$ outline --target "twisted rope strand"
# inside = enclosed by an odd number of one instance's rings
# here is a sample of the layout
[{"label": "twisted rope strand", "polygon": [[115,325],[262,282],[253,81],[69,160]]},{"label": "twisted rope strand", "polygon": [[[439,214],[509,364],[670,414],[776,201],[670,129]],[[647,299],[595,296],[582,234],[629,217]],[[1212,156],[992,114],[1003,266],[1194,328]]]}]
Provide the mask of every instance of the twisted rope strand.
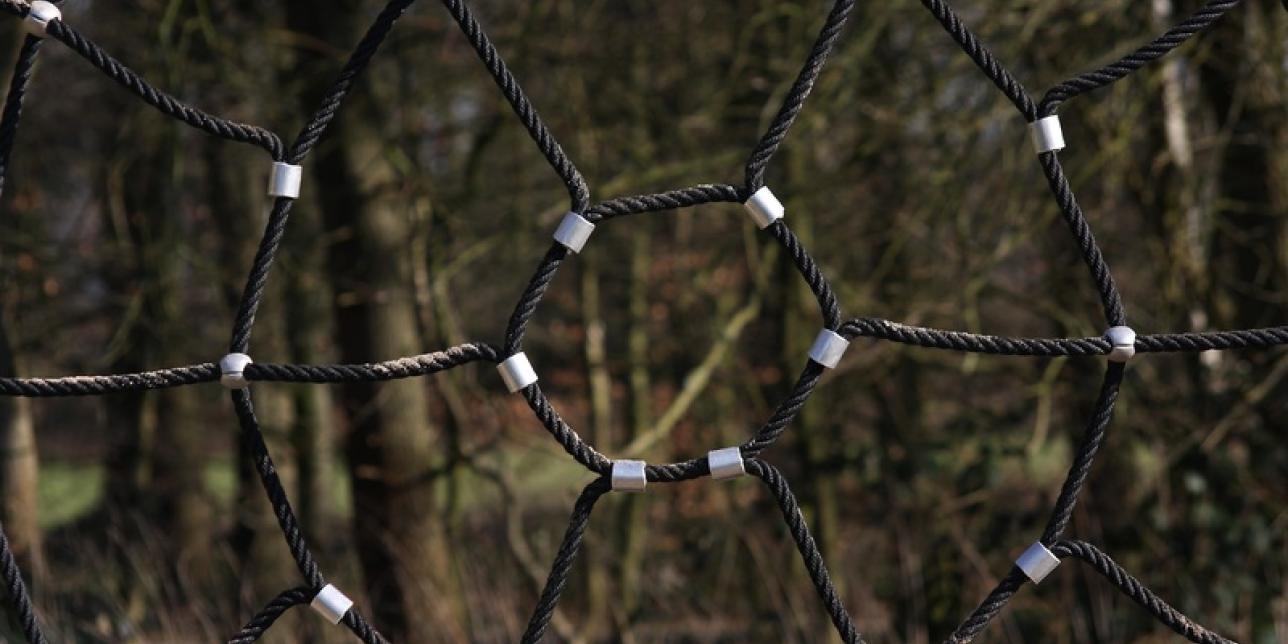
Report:
[{"label": "twisted rope strand", "polygon": [[801,556],[802,560],[838,634],[846,644],[858,644],[864,641],[843,604],[831,580],[822,556],[812,536],[794,495],[779,471],[771,465],[756,459],[749,459],[744,463],[748,473],[761,479],[774,497]]},{"label": "twisted rope strand", "polygon": [[392,29],[393,25],[414,0],[392,0],[382,10],[359,43],[309,121],[298,135],[287,157],[287,163],[299,164],[318,142],[334,117],[346,96]]},{"label": "twisted rope strand", "polygon": [[252,363],[244,369],[245,378],[252,381],[269,381],[323,383],[371,382],[407,378],[433,374],[476,361],[495,362],[498,358],[498,351],[490,345],[479,343],[467,343],[438,352],[423,354],[376,363],[358,364],[312,365]]},{"label": "twisted rope strand", "polygon": [[53,397],[99,395],[130,391],[139,391],[168,388],[219,380],[219,368],[213,363],[203,363],[196,365],[129,374],[98,376],[75,376],[56,378],[0,378],[0,394],[14,396],[37,397]]},{"label": "twisted rope strand", "polygon": [[275,199],[267,221],[264,234],[260,242],[239,303],[229,347],[231,353],[247,353],[256,314],[261,303],[275,257],[284,236],[289,215],[294,199],[280,197]]},{"label": "twisted rope strand", "polygon": [[1067,528],[1082,488],[1085,483],[1097,453],[1103,442],[1112,416],[1125,369],[1124,363],[1110,362],[1107,368],[1099,394],[1081,446],[1068,473],[1041,540],[1043,544],[1049,545],[1055,542]]},{"label": "twisted rope strand", "polygon": [[3,576],[10,611],[15,615],[27,641],[32,644],[46,644],[47,640],[39,624],[28,590],[2,527],[0,525],[0,576]]},{"label": "twisted rope strand", "polygon": [[52,20],[47,27],[47,33],[65,44],[83,57],[109,77],[161,112],[182,121],[192,127],[231,141],[255,145],[264,149],[276,160],[281,160],[283,153],[283,145],[279,137],[267,129],[221,118],[191,106],[150,84],[141,76],[114,58],[100,47],[61,20]]},{"label": "twisted rope strand", "polygon": [[736,203],[742,201],[738,188],[725,184],[701,184],[692,187],[653,194],[619,197],[596,204],[587,210],[585,218],[593,223],[621,216],[690,207],[711,203],[723,202]]},{"label": "twisted rope strand", "polygon": [[[877,318],[857,318],[845,322],[837,331],[848,339],[863,337],[927,348],[1005,356],[1057,357],[1062,356],[1095,356],[1109,353],[1112,344],[1103,337],[1071,338],[1031,338],[998,336],[914,326]],[[502,357],[499,349],[485,343],[468,343],[437,352],[399,358],[377,363],[322,365],[267,363],[253,363],[245,368],[246,379],[254,381],[326,383],[369,382],[429,375],[477,361],[496,362]],[[35,397],[85,396],[168,388],[219,381],[219,368],[214,362],[127,374],[46,378],[0,378],[0,395]],[[1288,326],[1256,329],[1140,335],[1134,348],[1141,353],[1189,353],[1215,350],[1264,349],[1288,344]]]},{"label": "twisted rope strand", "polygon": [[571,198],[571,211],[582,212],[588,207],[590,198],[589,189],[582,175],[551,133],[498,51],[478,23],[464,0],[443,0],[444,5],[455,20],[518,117],[551,166],[564,182]]},{"label": "twisted rope strand", "polygon": [[520,641],[524,644],[534,644],[539,642],[548,628],[559,600],[567,584],[570,571],[582,544],[591,513],[598,499],[611,489],[610,480],[602,476],[586,486],[576,502],[563,539],[542,592]]},{"label": "twisted rope strand", "polygon": [[745,172],[746,176],[745,195],[749,196],[764,185],[764,174],[767,166],[802,109],[838,38],[843,27],[855,5],[855,0],[836,0],[819,33],[808,57],[769,127],[748,159]]},{"label": "twisted rope strand", "polygon": [[23,104],[42,40],[28,35],[23,41],[18,53],[0,121],[0,195],[2,195],[5,181],[17,132],[17,127],[21,118]]},{"label": "twisted rope strand", "polygon": [[1001,611],[1018,590],[1027,580],[1022,571],[1015,566],[1008,573],[971,614],[945,639],[945,644],[966,644],[972,641]]},{"label": "twisted rope strand", "polygon": [[1018,356],[1082,356],[1107,354],[1113,347],[1106,338],[1015,338],[912,326],[877,318],[858,318],[846,322],[838,332],[847,338],[867,337],[917,346],[963,352]]},{"label": "twisted rope strand", "polygon": [[1062,215],[1080,250],[1100,296],[1106,320],[1110,326],[1126,326],[1126,316],[1121,298],[1107,263],[1091,229],[1071,189],[1055,152],[1046,152],[1039,155],[1039,160]]},{"label": "twisted rope strand", "polygon": [[306,543],[305,538],[293,511],[266,445],[256,417],[248,389],[232,390],[231,396],[240,425],[243,449],[253,462],[293,558],[302,575],[312,588],[320,588],[325,585],[324,578]]},{"label": "twisted rope strand", "polygon": [[1232,640],[1227,639],[1197,624],[1164,601],[1102,551],[1087,542],[1072,540],[1061,540],[1051,548],[1052,553],[1061,558],[1075,557],[1091,565],[1123,593],[1148,611],[1160,622],[1166,625],[1182,636],[1197,644],[1233,644]]},{"label": "twisted rope strand", "polygon": [[259,640],[268,629],[275,623],[278,618],[293,607],[308,603],[314,594],[308,588],[298,587],[281,593],[257,613],[252,618],[242,629],[227,640],[227,644],[249,644]]},{"label": "twisted rope strand", "polygon": [[[0,120],[0,194],[2,194],[18,124],[21,117],[23,103],[40,46],[41,39],[27,35],[20,47]],[[2,525],[0,525],[0,574],[4,580],[9,609],[16,618],[27,641],[33,644],[45,644],[47,641],[35,612],[30,595]],[[5,379],[0,379],[0,389],[5,383]]]},{"label": "twisted rope strand", "polygon": [[959,46],[993,82],[996,87],[1008,98],[1029,122],[1037,117],[1037,108],[1023,86],[994,56],[976,35],[965,25],[945,0],[922,0],[922,3],[941,24]]},{"label": "twisted rope strand", "polygon": [[1046,92],[1038,108],[1039,117],[1053,114],[1063,102],[1078,95],[1106,86],[1123,78],[1148,63],[1161,57],[1206,28],[1239,3],[1239,0],[1211,0],[1186,19],[1155,39],[1114,62],[1061,83]]}]

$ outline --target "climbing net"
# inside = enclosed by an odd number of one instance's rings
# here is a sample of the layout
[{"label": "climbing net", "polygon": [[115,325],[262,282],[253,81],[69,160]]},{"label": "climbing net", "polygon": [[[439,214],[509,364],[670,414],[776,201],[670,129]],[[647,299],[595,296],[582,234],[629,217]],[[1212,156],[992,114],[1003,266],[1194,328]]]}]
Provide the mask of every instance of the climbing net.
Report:
[{"label": "climbing net", "polygon": [[[1042,533],[946,642],[969,642],[982,631],[1026,582],[1038,583],[1065,559],[1075,558],[1090,566],[1161,622],[1193,642],[1230,642],[1174,609],[1093,544],[1063,537],[1110,422],[1127,363],[1138,353],[1264,348],[1288,343],[1288,326],[1231,331],[1138,335],[1127,325],[1122,297],[1057,157],[1064,144],[1057,111],[1067,100],[1118,81],[1185,42],[1238,4],[1237,0],[1213,0],[1163,34],[1116,61],[1056,85],[1037,102],[942,0],[922,0],[923,5],[1029,123],[1038,161],[1099,294],[1108,329],[1100,338],[1014,338],[911,326],[876,318],[845,319],[829,282],[784,220],[785,209],[765,183],[765,171],[802,108],[856,1],[835,0],[807,58],[771,124],[747,160],[743,185],[703,184],[659,193],[619,197],[592,204],[586,181],[558,143],[463,0],[441,0],[570,195],[570,208],[508,321],[503,344],[466,343],[437,352],[366,364],[305,365],[252,362],[247,353],[256,313],[300,187],[303,161],[321,138],[345,98],[411,0],[391,0],[376,17],[303,129],[289,146],[268,129],[220,118],[187,104],[157,88],[63,21],[55,3],[0,0],[0,8],[24,20],[28,35],[21,46],[0,121],[0,189],[8,166],[25,95],[41,43],[47,36],[60,41],[139,98],[168,115],[215,136],[260,147],[273,158],[268,191],[274,201],[236,312],[228,353],[219,361],[131,374],[0,379],[0,394],[37,397],[86,396],[219,382],[229,389],[247,456],[251,458],[305,584],[280,593],[227,641],[240,644],[258,640],[286,610],[308,603],[332,623],[342,623],[366,643],[386,642],[339,589],[329,584],[306,542],[268,450],[255,415],[249,384],[255,381],[323,383],[371,382],[428,375],[476,361],[495,362],[508,391],[522,395],[542,425],[573,459],[598,476],[579,495],[547,580],[522,637],[524,643],[538,642],[548,629],[598,499],[609,491],[643,491],[648,483],[673,483],[705,477],[724,479],[750,475],[761,479],[773,497],[837,632],[847,644],[863,640],[840,599],[792,491],[780,471],[759,456],[785,432],[827,370],[837,365],[851,340],[869,338],[937,349],[1011,356],[1107,356],[1107,367],[1086,431]],[[578,436],[552,406],[522,348],[526,328],[562,263],[581,250],[597,225],[612,218],[719,202],[742,203],[757,226],[782,245],[818,301],[823,326],[788,397],[750,439],[740,445],[713,450],[704,457],[664,465],[608,458]],[[0,566],[11,606],[29,643],[47,642],[9,545],[0,531]]]}]

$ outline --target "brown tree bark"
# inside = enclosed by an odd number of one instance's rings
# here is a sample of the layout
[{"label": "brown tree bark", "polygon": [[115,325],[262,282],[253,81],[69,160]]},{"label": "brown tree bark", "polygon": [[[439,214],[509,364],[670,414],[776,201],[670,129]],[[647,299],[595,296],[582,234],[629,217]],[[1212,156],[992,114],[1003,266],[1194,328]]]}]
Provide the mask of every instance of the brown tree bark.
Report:
[{"label": "brown tree bark", "polygon": [[[425,382],[413,379],[377,385],[357,384],[342,387],[341,396],[350,431],[345,445],[354,503],[353,535],[375,621],[393,642],[424,642],[431,635],[410,617],[432,611],[432,601],[426,591],[426,582],[438,577],[438,563],[451,556],[438,530],[430,471],[434,463],[436,431],[430,419]],[[338,114],[314,159],[321,212],[338,234],[329,254],[341,361],[362,362],[418,353],[425,349],[418,342],[410,263],[411,216],[392,194],[399,178],[384,156],[387,143],[379,125],[385,121],[363,83],[359,84]],[[290,12],[294,29],[342,49],[349,48],[371,16],[362,3],[348,2],[324,12],[306,2],[295,2]],[[334,74],[323,71],[327,65],[309,65],[308,72],[327,83]],[[336,71],[343,61],[332,59]]]},{"label": "brown tree bark", "polygon": [[[39,526],[37,487],[39,471],[39,462],[30,399],[3,396],[0,401],[0,454],[3,458],[0,464],[0,521],[20,566],[33,582],[39,581],[45,574],[45,563],[42,547],[42,534]],[[9,328],[8,315],[12,309],[9,298],[14,282],[5,278],[6,288],[0,298],[0,376],[13,377],[20,373]],[[16,57],[17,47],[10,47],[0,61],[0,69],[10,70]],[[10,273],[11,265],[7,256],[0,256],[0,264],[6,274]],[[14,225],[15,217],[11,216],[5,219],[6,228]],[[6,35],[16,35],[20,31],[15,24]],[[7,77],[3,86],[8,87]],[[22,39],[13,37],[15,42]]]},{"label": "brown tree bark", "polygon": [[[45,563],[42,547],[42,534],[38,521],[38,488],[39,462],[30,399],[21,397],[2,397],[0,401],[0,447],[3,457],[0,467],[0,521],[19,565],[35,585],[45,575]],[[0,376],[13,377],[19,373],[3,309],[0,309]]]}]

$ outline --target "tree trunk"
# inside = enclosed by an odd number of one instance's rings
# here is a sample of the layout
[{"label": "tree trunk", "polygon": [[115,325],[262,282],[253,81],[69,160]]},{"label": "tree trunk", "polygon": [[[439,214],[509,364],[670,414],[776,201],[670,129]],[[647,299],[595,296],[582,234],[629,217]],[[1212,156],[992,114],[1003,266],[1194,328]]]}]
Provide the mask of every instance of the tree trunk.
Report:
[{"label": "tree trunk", "polygon": [[[587,440],[596,445],[612,445],[612,405],[611,394],[612,384],[607,362],[606,337],[606,325],[602,315],[599,282],[600,277],[597,260],[592,254],[580,258],[582,315],[582,322],[585,335],[584,350],[588,380],[587,396],[590,402],[590,425],[587,429]],[[579,628],[579,634],[590,641],[599,641],[608,627],[609,614],[607,566],[603,565],[604,553],[588,544],[585,554],[585,564],[581,568],[587,594],[587,610]]]},{"label": "tree trunk", "polygon": [[[281,589],[283,584],[297,576],[295,565],[283,542],[278,524],[250,457],[241,451],[243,440],[232,435],[232,468],[236,476],[231,526],[210,526],[229,529],[227,538],[237,578],[231,589],[241,610],[256,610]],[[208,182],[206,199],[219,225],[219,254],[229,321],[237,305],[243,283],[265,222],[266,200],[259,192],[265,168],[237,163],[239,151],[230,148],[226,142],[213,139],[206,141]],[[269,384],[255,390],[256,409],[267,444],[284,484],[290,491],[296,470],[287,439],[295,418],[294,400],[286,386]],[[268,306],[259,313],[252,355],[261,360],[279,362],[287,360],[281,320],[295,312],[289,301],[285,306]],[[294,610],[281,618],[280,632],[301,632],[304,624],[313,625]],[[269,281],[266,302],[282,302],[292,288],[274,288],[282,282]],[[311,493],[294,494],[303,523],[303,506],[311,507]],[[306,392],[323,388],[312,386],[298,389]],[[312,535],[306,522],[306,538]]]},{"label": "tree trunk", "polygon": [[[30,399],[18,397],[0,397],[0,447],[3,451],[3,460],[0,464],[0,520],[19,565],[32,582],[39,582],[45,572],[41,532],[38,521],[38,504],[37,489],[39,466]],[[5,275],[4,295],[0,295],[0,376],[11,377],[19,375],[18,361],[9,332],[10,295],[14,288],[9,257],[0,257]],[[17,56],[17,47],[8,50],[0,63],[0,69],[11,69]],[[21,41],[16,35],[21,32],[16,25],[6,31],[11,41]],[[6,217],[6,227],[13,226],[14,216]]]},{"label": "tree trunk", "polygon": [[[425,591],[452,553],[438,532],[430,471],[434,464],[436,430],[430,421],[425,382],[416,378],[378,385],[358,384],[343,386],[341,398],[351,428],[346,445],[354,505],[354,538],[375,622],[393,642],[427,642],[430,630],[410,616],[433,614],[435,604]],[[346,102],[313,160],[316,170],[316,187],[324,217],[338,234],[329,256],[342,361],[366,362],[423,352],[418,340],[410,265],[411,215],[391,194],[398,177],[383,155],[387,143],[379,125],[385,120],[369,96],[366,84],[361,82]],[[295,29],[347,49],[356,37],[355,27],[367,24],[372,16],[348,2],[343,10],[318,11],[311,3],[296,1],[290,12]],[[309,68],[327,83],[340,63]]]},{"label": "tree trunk", "polygon": [[[631,411],[626,434],[620,444],[626,444],[648,430],[653,423],[652,384],[649,367],[648,288],[650,260],[650,240],[648,230],[632,236],[629,303],[628,355]],[[619,524],[621,528],[620,569],[622,628],[627,629],[634,619],[640,603],[640,588],[644,563],[646,528],[645,499],[640,495],[627,495],[622,501]]]},{"label": "tree trunk", "polygon": [[[39,464],[30,399],[21,397],[0,397],[0,447],[3,451],[3,461],[0,465],[0,496],[4,500],[0,508],[0,521],[21,569],[29,576],[33,586],[43,578],[45,570],[42,546],[42,536],[38,521],[38,498],[37,489]],[[11,377],[19,375],[3,310],[0,310],[0,376]]]}]

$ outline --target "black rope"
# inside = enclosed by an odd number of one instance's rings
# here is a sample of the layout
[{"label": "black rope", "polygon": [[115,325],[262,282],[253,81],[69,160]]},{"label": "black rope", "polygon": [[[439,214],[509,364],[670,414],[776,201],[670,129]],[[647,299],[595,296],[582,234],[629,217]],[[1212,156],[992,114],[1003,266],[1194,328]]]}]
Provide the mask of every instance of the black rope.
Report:
[{"label": "black rope", "polygon": [[1112,348],[1111,343],[1104,338],[1015,338],[912,326],[880,319],[866,318],[847,321],[838,333],[848,338],[868,337],[917,346],[955,351],[1003,355],[1036,356],[1079,356],[1107,354]]},{"label": "black rope", "polygon": [[968,29],[945,0],[922,0],[922,4],[927,8],[960,47],[993,82],[1014,105],[1029,122],[1037,117],[1037,108],[1023,86],[994,56],[972,31]]},{"label": "black rope", "polygon": [[337,78],[324,96],[319,107],[297,137],[287,157],[287,163],[299,164],[317,143],[334,117],[346,96],[392,29],[393,25],[414,0],[393,0],[386,5],[356,47]]},{"label": "black rope", "polygon": [[1018,567],[1012,567],[1008,573],[981,603],[954,631],[946,640],[946,644],[964,644],[972,641],[1004,607],[1019,589],[1028,579]]},{"label": "black rope", "polygon": [[863,640],[834,587],[820,551],[808,529],[808,525],[791,490],[779,471],[771,465],[756,459],[749,459],[744,463],[749,474],[761,478],[779,505],[780,510],[818,594],[823,603],[838,634],[846,644],[856,644]]},{"label": "black rope", "polygon": [[49,35],[61,41],[102,71],[106,75],[158,110],[191,126],[227,140],[255,145],[264,149],[276,160],[280,160],[283,153],[283,145],[279,137],[266,129],[217,117],[191,106],[150,84],[141,76],[114,58],[100,47],[61,20],[52,20],[45,29]]},{"label": "black rope", "polygon": [[1061,558],[1074,557],[1088,563],[1126,595],[1180,635],[1199,644],[1232,644],[1232,640],[1227,639],[1195,623],[1160,598],[1107,555],[1091,544],[1080,541],[1063,540],[1051,546],[1052,553]]},{"label": "black rope", "polygon": [[296,606],[309,603],[315,593],[306,588],[299,587],[288,590],[281,593],[262,609],[237,633],[227,640],[228,644],[248,644],[259,640],[268,629],[287,611]]},{"label": "black rope", "polygon": [[1050,545],[1062,535],[1072,517],[1073,511],[1096,455],[1104,440],[1109,423],[1112,418],[1115,404],[1124,373],[1124,363],[1111,362],[1108,366],[1085,436],[1064,483],[1041,540],[1043,544]]},{"label": "black rope", "polygon": [[341,623],[343,624],[361,640],[366,644],[388,644],[388,640],[384,637],[358,613],[357,609],[350,609],[342,618]]},{"label": "black rope", "polygon": [[589,188],[580,172],[551,133],[500,54],[474,17],[464,0],[443,0],[444,5],[455,20],[533,140],[552,167],[564,182],[571,198],[571,211],[582,212],[589,206],[590,197]]},{"label": "black rope", "polygon": [[47,641],[39,624],[28,590],[2,527],[0,527],[0,573],[3,577],[9,606],[21,627],[26,640],[32,644],[45,644]]},{"label": "black rope", "polygon": [[18,124],[21,118],[23,104],[38,52],[43,39],[27,35],[24,39],[18,54],[0,119],[0,195],[3,194],[4,182],[7,176],[12,150],[16,137]]},{"label": "black rope", "polygon": [[498,357],[497,351],[491,345],[468,343],[441,351],[376,363],[323,365],[269,364],[252,364],[247,366],[244,372],[246,379],[253,381],[308,382],[315,383],[371,382],[407,378],[432,374],[475,361],[495,362]]},{"label": "black rope", "polygon": [[766,229],[784,247],[818,301],[824,321],[824,326],[830,330],[839,329],[841,322],[841,315],[836,297],[830,284],[798,239],[783,222],[780,220]]},{"label": "black rope", "polygon": [[[804,105],[856,2],[836,0],[779,110],[747,160],[745,185],[704,184],[653,194],[616,197],[591,206],[585,180],[554,137],[463,0],[443,1],[538,148],[568,188],[572,209],[593,223],[617,217],[718,203],[741,202],[764,184],[764,172]],[[300,164],[322,137],[347,96],[412,0],[391,0],[376,17],[288,151],[269,130],[213,116],[159,90],[61,20],[50,21],[46,31],[149,104],[191,126],[226,139],[260,146],[276,160]],[[1014,356],[1102,356],[1114,349],[1105,337],[1045,338],[1006,337],[907,325],[877,318],[843,320],[837,296],[817,263],[783,220],[765,230],[783,247],[819,303],[823,326],[849,339],[866,338],[940,350]],[[253,363],[244,368],[245,380],[320,383],[371,382],[429,375],[474,362],[499,362],[521,350],[525,330],[569,251],[556,242],[543,257],[509,318],[502,349],[481,341],[377,363],[320,365]],[[1040,540],[1058,557],[1083,559],[1166,626],[1194,642],[1229,642],[1172,608],[1093,545],[1062,539],[1106,435],[1125,370],[1122,363],[1110,362],[1082,440]],[[1167,53],[1214,22],[1235,5],[1236,0],[1213,0],[1170,30],[1117,61],[1055,86],[1036,106],[1023,87],[942,0],[923,0],[923,4],[1028,121],[1053,113],[1065,100],[1116,81]],[[798,380],[771,416],[740,448],[747,474],[760,478],[774,497],[814,585],[841,639],[849,643],[863,640],[838,594],[793,493],[777,469],[757,457],[784,434],[821,380],[826,367],[809,359]],[[599,476],[582,491],[522,641],[537,642],[548,628],[582,542],[596,501],[610,490],[613,461],[586,442],[561,417],[535,383],[521,391],[538,420],[572,458]],[[228,641],[237,644],[257,641],[288,609],[311,601],[326,581],[306,542],[262,436],[248,389],[231,391],[246,457],[252,461],[290,551],[307,585],[282,592]],[[43,397],[98,395],[192,385],[221,379],[216,363],[198,364],[129,374],[48,378],[0,378],[0,395]],[[1125,325],[1126,315],[1112,275],[1054,152],[1038,155],[1053,195],[1091,273],[1110,326]],[[229,346],[233,352],[245,352],[278,248],[286,231],[292,199],[276,199],[243,288]],[[1273,347],[1288,344],[1288,325],[1257,329],[1142,335],[1136,338],[1136,352],[1186,352]],[[21,46],[0,121],[0,191],[3,187],[40,38],[28,37]],[[46,642],[11,549],[0,529],[0,574],[4,575],[9,606],[29,642]],[[1014,567],[946,641],[967,643],[979,634],[1028,579]],[[704,457],[645,467],[646,481],[667,484],[710,475],[710,465]],[[352,608],[340,620],[364,643],[383,644],[386,640]],[[29,5],[15,0],[0,0],[0,9],[24,18]]]},{"label": "black rope", "polygon": [[169,388],[219,380],[218,366],[210,362],[191,366],[137,373],[102,376],[77,376],[58,378],[0,378],[0,394],[33,397],[52,397],[98,395],[112,393]]},{"label": "black rope", "polygon": [[527,325],[553,279],[560,265],[569,253],[567,248],[555,242],[548,251],[522,294],[510,318],[506,331],[506,338],[503,352],[507,357],[520,351]]},{"label": "black rope", "polygon": [[[42,39],[27,36],[23,41],[18,54],[0,122],[0,195],[2,193],[25,95]],[[43,644],[47,642],[38,620],[26,585],[2,526],[0,526],[0,573],[3,577],[9,606],[21,627],[26,640],[34,644]],[[5,384],[0,379],[0,388]]]},{"label": "black rope", "polygon": [[[319,591],[301,587],[297,587],[281,593],[262,609],[236,634],[227,640],[228,644],[247,644],[258,641],[284,613],[297,606],[310,603]],[[356,610],[351,608],[341,619],[341,623],[351,630],[357,637],[368,644],[388,644],[387,640],[366,622]]]},{"label": "black rope", "polygon": [[593,223],[621,216],[676,209],[718,202],[742,202],[738,188],[725,184],[703,184],[687,188],[654,194],[620,197],[593,205],[585,214],[585,218]]},{"label": "black rope", "polygon": [[1112,326],[1126,325],[1126,317],[1121,298],[1111,273],[1086,219],[1074,196],[1055,152],[1045,152],[1038,156],[1051,190],[1060,208],[1063,218],[1079,247],[1100,295],[1106,321]]},{"label": "black rope", "polygon": [[272,266],[284,235],[293,199],[278,196],[275,200],[267,222],[265,232],[260,242],[239,303],[229,347],[230,352],[243,353],[247,351],[258,308],[261,302]]},{"label": "black rope", "polygon": [[540,388],[539,384],[534,383],[524,388],[522,394],[538,419],[552,436],[556,439],[566,452],[585,467],[595,473],[603,475],[611,470],[611,461],[586,443],[561,417],[549,402]]},{"label": "black rope", "polygon": [[780,403],[771,417],[752,439],[740,447],[743,455],[749,457],[757,455],[775,442],[781,436],[803,407],[820,380],[826,368],[810,359],[788,397]]},{"label": "black rope", "polygon": [[303,577],[314,587],[319,588],[324,585],[324,578],[306,543],[303,532],[297,521],[266,445],[253,408],[249,391],[243,389],[231,391],[231,396],[241,428],[243,451],[252,461],[271,505],[289,549]]},{"label": "black rope", "polygon": [[791,126],[802,109],[850,13],[856,4],[855,0],[836,0],[813,46],[812,50],[770,126],[749,158],[746,168],[745,196],[749,196],[764,185],[764,173],[769,162],[786,136]]},{"label": "black rope", "polygon": [[1096,70],[1082,74],[1049,90],[1043,98],[1038,109],[1040,117],[1053,114],[1063,102],[1078,95],[1106,86],[1126,76],[1148,63],[1161,57],[1210,25],[1239,3],[1239,0],[1211,0],[1195,13],[1160,36],[1120,59]]},{"label": "black rope", "polygon": [[576,502],[561,544],[544,587],[521,639],[522,644],[534,644],[540,640],[548,628],[559,600],[567,584],[570,571],[582,544],[591,513],[598,499],[611,489],[610,480],[602,476],[586,486]]},{"label": "black rope", "polygon": [[8,12],[12,15],[19,17],[25,17],[29,10],[29,3],[17,0],[0,0],[0,8]]}]

